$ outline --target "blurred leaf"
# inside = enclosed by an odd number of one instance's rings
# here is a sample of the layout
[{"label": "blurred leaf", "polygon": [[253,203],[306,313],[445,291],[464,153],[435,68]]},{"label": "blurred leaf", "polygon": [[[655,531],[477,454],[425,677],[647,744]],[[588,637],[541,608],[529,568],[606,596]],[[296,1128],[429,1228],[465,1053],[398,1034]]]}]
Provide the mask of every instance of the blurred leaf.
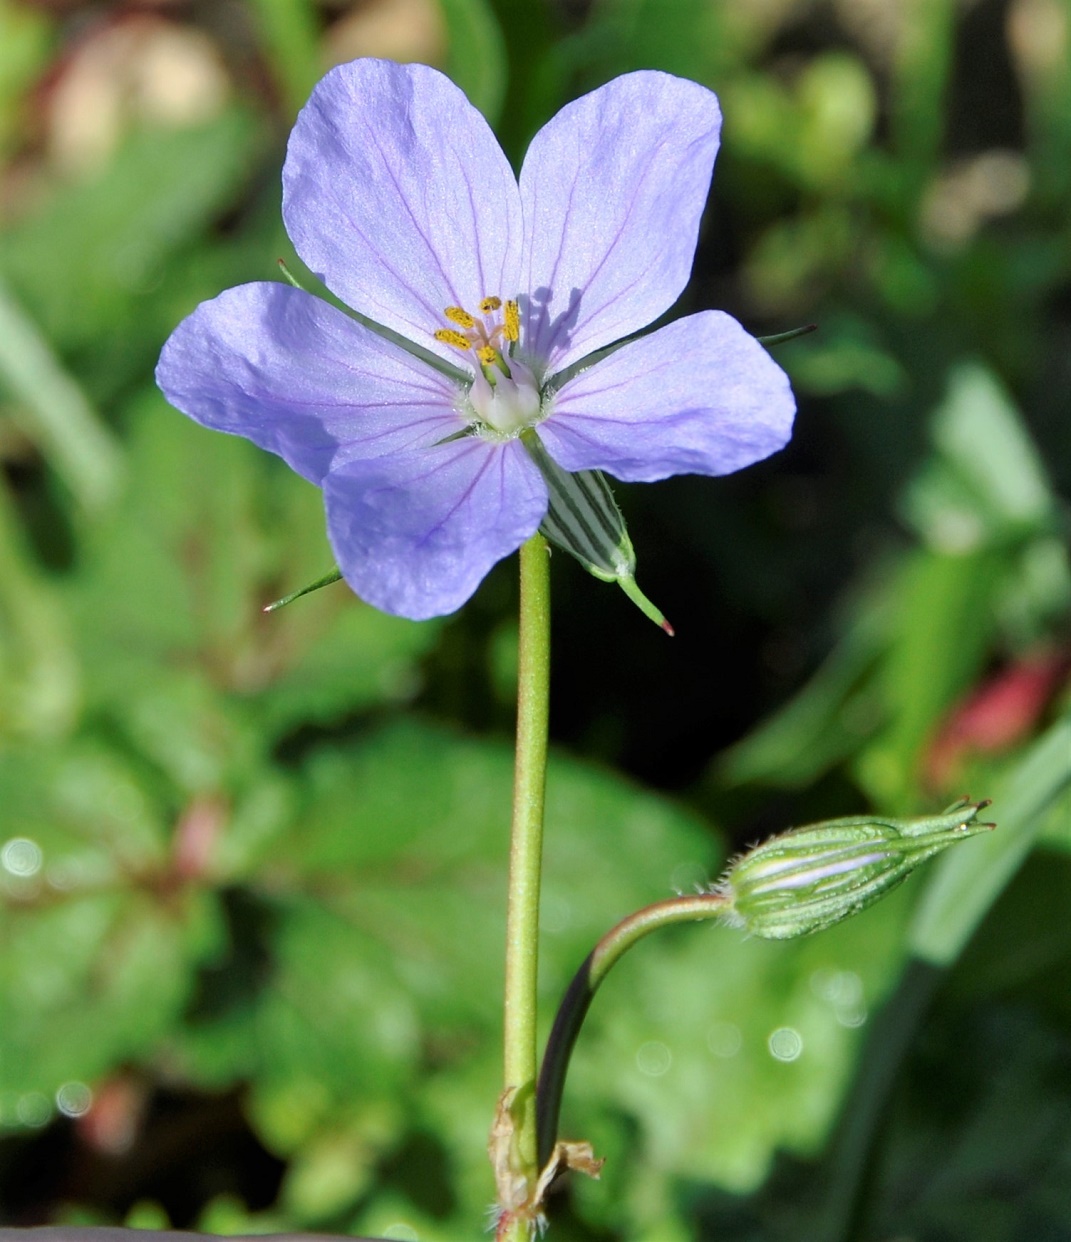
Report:
[{"label": "blurred leaf", "polygon": [[870,325],[854,316],[823,316],[819,334],[807,341],[805,347],[797,347],[783,357],[797,387],[820,395],[860,389],[887,398],[905,393],[908,388],[908,376],[901,361],[897,359]]},{"label": "blurred leaf", "polygon": [[860,58],[840,51],[815,56],[807,65],[798,82],[797,93],[802,119],[802,129],[796,149],[796,160],[804,184],[835,187],[846,179],[850,185],[858,172],[857,161],[870,140],[877,109],[874,82]]},{"label": "blurred leaf", "polygon": [[1003,563],[997,553],[985,548],[959,556],[916,552],[908,558],[897,583],[890,646],[880,673],[880,696],[890,722],[858,758],[855,769],[875,804],[891,811],[912,809],[916,802],[920,751],[948,707],[968,686],[980,668],[992,635],[993,619],[989,604]]},{"label": "blurred leaf", "polygon": [[805,316],[812,313],[818,289],[825,279],[824,271],[849,264],[857,242],[857,225],[848,209],[834,202],[802,211],[797,215],[771,225],[760,237],[747,257],[741,274],[749,297],[758,310],[779,316]]},{"label": "blurred leaf", "polygon": [[741,74],[727,80],[724,90],[726,113],[732,120],[734,138],[740,151],[783,172],[793,182],[815,191],[857,190],[859,185],[859,159],[871,135],[877,103],[872,79],[860,60],[840,50],[814,56],[796,74],[789,85],[769,75]]},{"label": "blurred leaf", "polygon": [[355,928],[316,901],[296,901],[285,906],[272,937],[273,971],[256,1011],[253,1030],[256,1052],[251,1068],[257,1075],[257,1093],[271,1093],[275,1087],[311,1080],[334,1100],[389,1098],[415,1071],[420,1056],[420,1029],[415,999],[399,984],[397,964],[381,942],[355,934]]},{"label": "blurred leaf", "polygon": [[1063,1029],[1071,1029],[1071,923],[1065,916],[1071,897],[1071,782],[1044,813],[1035,848],[978,923],[948,979],[948,992],[957,1005],[974,1007],[997,1001],[1028,1007]]},{"label": "blurred leaf", "polygon": [[992,795],[998,828],[993,834],[974,843],[971,850],[957,851],[938,863],[910,927],[909,940],[915,954],[936,965],[949,965],[962,951],[972,933],[1022,863],[1044,823],[1044,814],[1071,784],[1071,715],[1063,716],[1033,745]]},{"label": "blurred leaf", "polygon": [[726,23],[722,18],[720,9],[701,0],[679,0],[671,6],[659,0],[598,0],[585,34],[592,58],[598,63],[598,77],[602,82],[617,74],[641,68],[653,67],[701,82],[712,82],[721,66],[727,39]]},{"label": "blurred leaf", "polygon": [[1020,415],[993,376],[980,366],[965,364],[951,372],[946,399],[934,414],[932,433],[938,456],[907,490],[906,507],[909,518],[933,547],[947,551],[966,550],[983,541],[1042,530],[1053,522],[1056,507],[1040,458],[1022,424]]},{"label": "blurred leaf", "polygon": [[28,736],[52,736],[63,732],[73,723],[79,704],[79,671],[74,653],[72,637],[58,597],[24,549],[26,544],[4,487],[0,485],[0,740]]},{"label": "blurred leaf", "polygon": [[[501,965],[497,948],[504,922],[504,882],[513,759],[508,748],[464,741],[424,725],[395,725],[369,738],[354,752],[323,750],[308,765],[308,802],[298,813],[299,825],[266,863],[266,877],[289,890],[309,886],[323,905],[368,934],[392,946],[399,976],[433,1013],[443,1035],[452,1023],[497,1021]],[[546,985],[550,997],[613,919],[648,900],[707,878],[711,845],[694,819],[612,777],[557,759],[548,782],[547,855],[543,892]]]},{"label": "blurred leaf", "polygon": [[944,110],[942,106],[952,60],[955,7],[951,0],[908,0],[896,46],[892,125],[897,155],[910,179],[907,185],[916,190],[937,156],[943,128]]},{"label": "blurred leaf", "polygon": [[442,627],[438,621],[414,623],[381,612],[357,600],[343,584],[337,588],[337,605],[328,609],[325,602],[319,613],[296,618],[284,640],[294,653],[279,669],[269,688],[253,698],[252,704],[265,728],[276,735],[310,722],[327,722],[376,703],[407,703],[423,685],[418,661],[433,645]]},{"label": "blurred leaf", "polygon": [[49,25],[44,15],[12,0],[0,0],[0,158],[6,158],[12,148],[17,146],[20,140],[18,126],[23,108],[23,94],[43,67],[51,42]]},{"label": "blurred leaf", "polygon": [[1023,1008],[1006,1006],[966,1010],[944,1006],[928,1022],[924,1038],[917,1040],[889,1107],[883,1110],[883,1134],[866,1168],[866,1193],[853,1222],[829,1235],[822,1218],[830,1181],[829,1163],[782,1160],[774,1178],[756,1195],[744,1199],[691,1185],[681,1188],[694,1223],[692,1237],[724,1237],[745,1242],[797,1242],[801,1237],[942,1239],[948,1242],[1004,1242],[1008,1239],[1064,1239],[1071,1224],[1066,1187],[1069,1169],[1065,1139],[1071,1053],[1065,1031]]},{"label": "blurred leaf", "polygon": [[[1071,1201],[1066,1192],[1069,1167],[1065,1123],[1071,1103],[1071,1049],[1065,1031],[1038,1020],[1034,1013],[1004,1009],[949,1015],[931,1026],[928,1039],[919,1045],[894,1116],[896,1124],[884,1142],[875,1175],[878,1204],[871,1209],[873,1236],[939,1237],[954,1242],[1000,1242],[1009,1237],[1060,1239],[1071,1232]],[[943,1107],[934,1107],[935,1092]]]},{"label": "blurred leaf", "polygon": [[0,386],[14,399],[9,409],[30,439],[35,441],[85,509],[96,509],[113,498],[118,487],[121,462],[120,450],[77,384],[55,356],[47,342],[0,282]]},{"label": "blurred leaf", "polygon": [[947,398],[934,415],[935,453],[908,489],[907,510],[929,545],[889,564],[882,581],[857,608],[844,637],[804,689],[764,725],[728,751],[720,761],[721,778],[736,783],[762,781],[781,787],[798,787],[855,753],[854,770],[875,804],[906,811],[917,806],[920,756],[952,702],[973,683],[1002,628],[1026,645],[1046,637],[1071,600],[1071,574],[1066,547],[1051,534],[1058,510],[1039,460],[1017,414],[995,382],[976,367],[964,366],[953,373]]},{"label": "blurred leaf", "polygon": [[[263,128],[247,113],[233,108],[205,127],[181,130],[146,130],[131,137],[100,176],[54,195],[36,214],[28,216],[0,236],[0,269],[45,335],[65,358],[77,355],[85,376],[91,374],[106,386],[114,387],[117,368],[127,373],[131,357],[141,368],[160,342],[146,338],[145,296],[157,283],[168,255],[198,236],[233,202],[263,149]],[[156,331],[150,315],[147,330]]]},{"label": "blurred leaf", "polygon": [[51,1103],[64,1082],[90,1084],[115,1067],[147,1053],[175,1021],[192,986],[194,967],[212,937],[208,911],[195,897],[170,886],[165,835],[146,787],[116,756],[97,746],[85,746],[62,753],[14,751],[0,757],[0,803],[5,807],[4,844],[0,845],[0,936],[5,947],[0,962],[0,1090],[17,1100],[36,1093]]},{"label": "blurred leaf", "polygon": [[416,1208],[410,1199],[400,1194],[387,1194],[376,1198],[373,1205],[360,1214],[347,1232],[359,1229],[369,1237],[406,1240],[415,1238],[423,1242],[457,1242],[459,1225],[456,1220],[442,1221]]},{"label": "blurred leaf", "polygon": [[1043,817],[1038,836],[1039,843],[1071,852],[1071,788],[1068,788],[1056,799]]},{"label": "blurred leaf", "polygon": [[438,0],[446,25],[449,44],[445,70],[493,127],[498,118],[505,94],[507,82],[506,48],[496,15],[488,0]]},{"label": "blurred leaf", "polygon": [[288,111],[293,118],[306,102],[322,73],[319,39],[319,22],[311,0],[252,0],[251,7],[276,78],[282,89]]},{"label": "blurred leaf", "polygon": [[206,434],[172,409],[154,391],[132,407],[128,490],[114,513],[87,533],[83,570],[70,583],[70,604],[77,621],[91,699],[120,705],[158,679],[160,668],[196,670],[221,686],[240,684],[241,670],[255,636],[251,629],[259,615],[258,574],[268,572],[262,560],[266,543],[259,529],[255,498],[258,461],[237,438]]}]

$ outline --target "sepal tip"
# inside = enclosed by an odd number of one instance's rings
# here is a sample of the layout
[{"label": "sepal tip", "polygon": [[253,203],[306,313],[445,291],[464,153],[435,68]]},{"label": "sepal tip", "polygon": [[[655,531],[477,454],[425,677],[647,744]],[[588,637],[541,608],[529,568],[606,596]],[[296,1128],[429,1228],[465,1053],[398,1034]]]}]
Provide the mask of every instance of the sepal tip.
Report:
[{"label": "sepal tip", "polygon": [[262,613],[270,614],[306,595],[340,580],[342,576],[341,571],[336,567],[317,580],[282,597],[262,607]]}]

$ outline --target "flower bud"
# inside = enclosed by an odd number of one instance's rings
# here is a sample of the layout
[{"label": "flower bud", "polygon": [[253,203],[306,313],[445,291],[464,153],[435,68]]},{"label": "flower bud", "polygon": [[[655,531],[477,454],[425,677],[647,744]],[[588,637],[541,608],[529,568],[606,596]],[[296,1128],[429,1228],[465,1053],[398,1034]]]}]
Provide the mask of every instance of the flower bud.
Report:
[{"label": "flower bud", "polygon": [[724,919],[751,934],[768,939],[785,939],[823,929],[860,911],[900,884],[915,867],[954,843],[993,828],[993,824],[976,822],[976,816],[989,802],[972,803],[964,797],[939,815],[913,819],[882,819],[866,816],[837,819],[794,829],[774,837],[732,861],[714,891],[728,899]]}]

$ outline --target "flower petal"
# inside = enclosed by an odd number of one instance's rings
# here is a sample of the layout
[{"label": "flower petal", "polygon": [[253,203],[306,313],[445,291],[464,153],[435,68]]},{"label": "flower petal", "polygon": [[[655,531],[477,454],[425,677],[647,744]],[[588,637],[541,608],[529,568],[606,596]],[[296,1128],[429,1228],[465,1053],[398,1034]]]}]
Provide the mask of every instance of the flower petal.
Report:
[{"label": "flower petal", "polygon": [[283,173],[283,213],[289,235],[302,259],[348,306],[455,361],[456,353],[433,339],[447,306],[457,305],[473,310],[486,295],[515,296],[521,244],[521,213],[515,176],[485,120],[451,81],[428,66],[364,59],[333,68],[318,84],[292,130]]},{"label": "flower petal", "polygon": [[384,611],[418,620],[453,612],[468,600],[490,568],[535,533],[549,503],[545,483],[518,440],[495,445],[474,436],[418,453],[404,453],[347,463],[324,481],[329,536],[340,569],[353,590],[367,602]]},{"label": "flower petal", "polygon": [[521,288],[531,297],[524,305],[526,324],[522,337],[528,353],[550,361],[551,374],[593,351],[645,327],[675,302],[688,280],[719,139],[721,116],[716,96],[698,84],[653,70],[628,74],[566,106],[534,137],[519,175],[526,239]]},{"label": "flower petal", "polygon": [[600,469],[624,481],[651,481],[682,473],[717,475],[730,473],[762,459],[784,446],[790,435],[796,405],[786,375],[754,338],[726,313],[710,311],[681,319],[617,350],[565,384],[555,398],[552,414],[539,427],[540,438],[555,460],[566,470]]},{"label": "flower petal", "polygon": [[317,298],[283,284],[258,283],[233,288],[199,307],[177,327],[165,345],[156,372],[157,381],[170,403],[205,426],[243,436],[283,458],[297,472],[317,484],[331,468],[354,456],[367,457],[396,451],[411,444],[428,445],[464,427],[454,406],[457,391],[446,377]]}]

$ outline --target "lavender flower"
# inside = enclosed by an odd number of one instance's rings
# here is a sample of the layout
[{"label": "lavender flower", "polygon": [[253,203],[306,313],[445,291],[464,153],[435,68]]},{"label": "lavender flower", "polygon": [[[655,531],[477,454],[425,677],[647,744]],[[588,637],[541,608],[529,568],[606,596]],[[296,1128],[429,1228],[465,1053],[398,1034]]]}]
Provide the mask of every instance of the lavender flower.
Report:
[{"label": "lavender flower", "polygon": [[285,224],[299,256],[356,315],[352,317],[300,289],[270,282],[241,285],[198,307],[165,343],[156,380],[171,403],[205,426],[247,437],[323,488],[329,537],[341,572],[356,593],[387,612],[418,619],[449,613],[466,602],[490,568],[533,534],[547,515],[558,473],[604,471],[624,481],[651,481],[679,473],[723,475],[758,461],[785,445],[795,408],[786,377],[755,340],[723,312],[699,312],[609,351],[605,348],[645,327],[672,305],[687,282],[719,138],[720,114],[715,95],[695,83],[650,70],[626,75],[563,108],[531,141],[518,181],[484,119],[447,78],[425,66],[361,59],[332,70],[317,86],[291,133],[283,175]]}]

